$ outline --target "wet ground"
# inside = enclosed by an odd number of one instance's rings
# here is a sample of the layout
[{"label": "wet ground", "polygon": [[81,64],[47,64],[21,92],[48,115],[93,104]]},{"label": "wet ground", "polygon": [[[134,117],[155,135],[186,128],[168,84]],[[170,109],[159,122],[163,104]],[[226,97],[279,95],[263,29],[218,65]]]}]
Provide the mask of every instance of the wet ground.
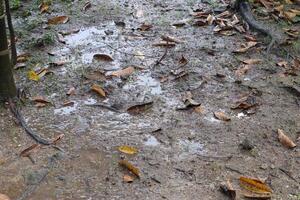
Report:
[{"label": "wet ground", "polygon": [[[249,176],[264,179],[273,190],[272,199],[300,199],[300,168],[299,133],[300,129],[299,98],[299,76],[282,76],[284,69],[275,64],[283,60],[293,61],[274,47],[271,52],[268,59],[262,43],[258,48],[239,55],[231,53],[246,41],[241,33],[231,36],[214,35],[213,26],[192,26],[192,11],[222,7],[222,2],[212,1],[201,3],[194,1],[106,1],[92,0],[90,9],[82,12],[85,2],[80,1],[68,2],[53,2],[51,6],[52,14],[39,14],[38,5],[35,1],[24,3],[24,7],[14,12],[16,30],[19,36],[19,52],[30,52],[31,57],[25,68],[16,70],[15,76],[18,86],[24,89],[29,97],[43,96],[52,103],[43,108],[37,108],[34,102],[27,100],[22,107],[23,114],[30,127],[47,139],[63,133],[65,137],[57,144],[62,150],[47,147],[43,147],[31,154],[32,161],[26,157],[19,157],[20,152],[34,143],[17,124],[7,108],[1,107],[0,126],[1,130],[0,171],[0,193],[6,194],[13,199],[139,199],[230,199],[218,190],[221,183],[230,179],[237,189],[239,176]],[[30,42],[46,34],[77,30],[64,37],[65,45],[57,41],[53,44],[34,48]],[[52,72],[37,82],[28,80],[28,69],[37,69],[58,61],[65,61],[64,65],[51,68]],[[141,176],[130,183],[123,182],[123,177],[130,172],[118,165],[119,160],[125,158],[141,170]],[[299,146],[289,150],[278,142],[277,129],[283,129]],[[261,63],[253,65],[243,77],[238,77],[236,72],[242,61],[249,58],[262,59]],[[241,97],[250,95],[255,103],[253,110],[231,109]],[[182,41],[171,48],[156,47],[152,45],[161,42],[161,35],[169,35]],[[71,18],[68,23],[50,27],[44,27],[47,19],[59,15],[67,15]],[[110,76],[113,72],[133,65],[135,71],[127,77]],[[138,154],[129,156],[118,151],[118,146],[129,145],[138,148]],[[126,111],[129,107],[151,101],[150,109],[141,110],[134,114]],[[104,99],[89,89],[95,83],[101,85],[107,95]],[[93,59],[93,54],[107,54],[113,58],[113,62],[104,62]],[[202,106],[184,109],[184,101],[191,98]],[[214,112],[225,112],[232,120],[226,121],[215,119]],[[154,27],[147,31],[140,31],[141,24],[150,24]],[[189,21],[182,27],[171,26],[181,20]],[[253,146],[250,151],[242,148],[246,140]],[[75,94],[68,96],[67,92],[71,87],[75,87]],[[99,103],[111,106],[114,111],[98,105]],[[32,14],[26,17],[20,17],[27,10]],[[73,101],[69,107],[62,104],[67,101]],[[188,62],[182,65],[183,56]],[[298,54],[297,49],[290,52]],[[258,36],[260,42],[264,39]]]}]

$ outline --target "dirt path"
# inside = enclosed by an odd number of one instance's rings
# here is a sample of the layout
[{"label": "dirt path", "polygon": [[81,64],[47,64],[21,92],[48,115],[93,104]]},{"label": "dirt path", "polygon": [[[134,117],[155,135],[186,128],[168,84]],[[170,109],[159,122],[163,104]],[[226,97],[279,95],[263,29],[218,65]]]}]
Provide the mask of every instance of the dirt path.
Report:
[{"label": "dirt path", "polygon": [[[201,3],[194,1],[106,1],[92,0],[90,9],[82,11],[86,1],[60,1],[51,3],[52,14],[39,14],[38,5],[35,1],[25,3],[23,7],[14,12],[16,30],[20,39],[18,51],[32,53],[27,66],[16,71],[16,79],[19,87],[25,88],[29,96],[43,96],[52,103],[38,109],[33,101],[27,100],[21,110],[30,126],[45,138],[52,138],[63,133],[65,137],[57,144],[63,151],[48,147],[43,147],[31,154],[34,164],[26,157],[19,157],[20,152],[34,143],[15,122],[8,109],[0,107],[0,192],[16,200],[28,191],[28,199],[36,200],[69,199],[201,199],[230,199],[219,190],[221,183],[230,179],[235,188],[239,188],[238,180],[239,176],[249,176],[263,179],[273,190],[272,199],[300,200],[300,168],[299,133],[300,129],[299,98],[299,76],[284,75],[286,69],[275,64],[286,59],[286,55],[277,49],[273,49],[268,60],[262,43],[242,54],[232,53],[247,41],[238,31],[232,36],[214,34],[214,25],[194,26],[193,11],[215,9],[216,16],[222,8],[222,2],[212,1]],[[130,173],[117,164],[121,158],[127,159],[140,169],[142,176],[129,183],[123,182],[123,176]],[[27,72],[31,69],[37,70],[57,61],[64,61],[64,65],[49,68],[53,73],[47,74],[37,82],[28,80]],[[285,148],[277,139],[277,129],[282,129],[299,146],[293,149]],[[70,19],[68,23],[55,26],[46,27],[46,20],[57,15],[67,15]],[[161,36],[171,36],[181,41],[170,48],[159,47],[152,45],[162,42]],[[129,145],[138,148],[138,154],[131,156],[120,153],[117,148],[122,145]],[[135,71],[126,77],[111,76],[112,72],[132,66]],[[107,97],[103,98],[89,90],[93,84],[98,84],[105,90]],[[260,64],[254,64],[244,73],[241,60],[260,59]],[[133,114],[126,111],[129,107],[151,101],[149,110],[142,107]],[[105,54],[113,57],[113,62],[104,62],[93,59],[94,54]],[[243,96],[249,109],[232,109]],[[56,33],[72,30],[71,34],[64,36],[65,45],[57,40]],[[214,112],[223,112],[232,119],[225,121],[216,119]],[[94,104],[98,103],[113,107],[117,112]],[[68,96],[67,91],[75,87],[75,94]],[[183,27],[173,26],[182,21],[186,22]],[[62,106],[67,101],[72,101],[71,106]],[[193,105],[186,108],[185,100]],[[250,150],[245,150],[248,141]],[[260,43],[265,39],[258,36]],[[143,27],[150,29],[142,32]],[[296,48],[291,52],[298,53]]]}]

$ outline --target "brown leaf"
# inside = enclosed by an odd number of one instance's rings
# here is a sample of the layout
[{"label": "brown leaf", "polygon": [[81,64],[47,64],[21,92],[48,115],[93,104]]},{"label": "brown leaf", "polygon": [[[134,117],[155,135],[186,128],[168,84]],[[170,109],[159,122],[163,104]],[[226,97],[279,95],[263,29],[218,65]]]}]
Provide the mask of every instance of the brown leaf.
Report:
[{"label": "brown leaf", "polygon": [[43,13],[48,12],[49,8],[49,7],[48,3],[47,3],[43,1],[39,6],[40,12],[41,13]]},{"label": "brown leaf", "polygon": [[135,68],[131,66],[129,67],[127,67],[127,68],[112,72],[111,75],[113,76],[122,77],[126,77],[132,74],[135,70]]},{"label": "brown leaf", "polygon": [[132,164],[128,161],[126,160],[122,160],[118,162],[120,163],[119,164],[124,167],[126,168],[135,175],[139,178],[140,178],[140,170],[137,168]]},{"label": "brown leaf", "polygon": [[35,144],[31,145],[31,146],[27,148],[22,151],[21,150],[20,156],[24,157],[28,157],[34,150],[39,148],[41,145],[39,144]]},{"label": "brown leaf", "polygon": [[41,96],[34,96],[36,97],[32,97],[31,100],[36,102],[39,103],[46,103],[44,104],[50,103],[50,101],[45,99],[45,97]]},{"label": "brown leaf", "polygon": [[132,106],[127,109],[127,112],[132,115],[137,115],[148,110],[153,106],[153,102],[145,102],[147,103],[143,103]]},{"label": "brown leaf", "polygon": [[71,87],[67,92],[66,94],[69,96],[74,95],[76,90],[75,87]]},{"label": "brown leaf", "polygon": [[203,114],[205,111],[204,107],[201,105],[196,107],[195,106],[194,111],[198,113]]},{"label": "brown leaf", "polygon": [[183,66],[187,64],[188,62],[188,61],[182,54],[180,61],[179,59],[179,64]]},{"label": "brown leaf", "polygon": [[153,46],[162,47],[171,48],[176,46],[176,43],[171,42],[173,43],[169,42],[164,41],[157,43],[153,44]]},{"label": "brown leaf", "polygon": [[260,59],[247,59],[242,61],[243,63],[251,65],[252,64],[257,64],[262,62],[262,60]]},{"label": "brown leaf", "polygon": [[232,109],[241,109],[245,110],[249,109],[258,105],[257,101],[255,96],[251,95],[247,95],[249,96],[243,97],[236,102],[236,105],[231,108]]},{"label": "brown leaf", "polygon": [[288,66],[288,62],[283,60],[284,61],[281,61],[275,64],[281,67],[287,68]]},{"label": "brown leaf", "polygon": [[162,40],[170,43],[177,43],[178,44],[183,42],[181,40],[171,36],[166,35],[162,35],[164,36],[161,36]]},{"label": "brown leaf", "polygon": [[31,55],[28,53],[22,53],[24,54],[19,54],[17,57],[17,63],[22,63],[28,61],[28,60]]},{"label": "brown leaf", "polygon": [[239,49],[232,51],[235,53],[243,53],[247,51],[251,48],[257,45],[257,42],[251,41],[247,42],[247,43],[242,45],[243,47]]},{"label": "brown leaf", "polygon": [[262,200],[267,200],[271,199],[271,194],[262,194],[248,193],[242,192],[242,194],[245,198],[249,199]]},{"label": "brown leaf", "polygon": [[272,193],[272,192],[271,188],[266,185],[265,183],[258,179],[254,178],[241,176],[239,179],[240,185],[247,190],[255,193],[262,194],[268,194]]},{"label": "brown leaf", "polygon": [[65,107],[69,106],[73,106],[75,104],[74,101],[68,101],[64,102],[62,106]]},{"label": "brown leaf", "polygon": [[214,114],[215,118],[216,118],[223,121],[229,121],[232,119],[223,112],[214,112]]},{"label": "brown leaf", "polygon": [[51,62],[48,64],[49,68],[62,66],[67,62],[65,61],[57,61],[55,62]]},{"label": "brown leaf", "polygon": [[97,81],[105,81],[106,79],[106,77],[104,73],[100,71],[92,71],[94,72],[90,72],[86,74],[84,74],[84,77],[87,79]]},{"label": "brown leaf", "polygon": [[143,23],[138,29],[138,30],[143,31],[149,31],[153,26],[154,25]]},{"label": "brown leaf", "polygon": [[296,145],[288,136],[287,137],[283,130],[279,129],[278,130],[278,138],[281,143],[285,146],[289,148],[293,148],[297,146]]},{"label": "brown leaf", "polygon": [[220,188],[222,192],[233,200],[237,199],[236,198],[236,191],[233,187],[230,181],[228,180],[227,179],[226,183],[222,183],[220,186]]},{"label": "brown leaf", "polygon": [[124,175],[123,179],[124,181],[124,182],[128,183],[132,183],[134,179],[132,176],[128,175]]},{"label": "brown leaf", "polygon": [[105,92],[101,87],[100,85],[94,84],[93,84],[91,88],[91,90],[95,92],[102,97],[106,97],[106,93]]},{"label": "brown leaf", "polygon": [[245,65],[244,65],[236,70],[235,73],[237,77],[240,77],[244,75],[248,72],[251,67],[252,66],[247,64]]},{"label": "brown leaf", "polygon": [[99,61],[112,62],[113,60],[114,59],[110,56],[106,54],[96,54],[92,57],[96,60]]},{"label": "brown leaf", "polygon": [[0,193],[0,200],[10,200],[10,199],[7,195],[3,194]]},{"label": "brown leaf", "polygon": [[68,22],[69,21],[69,17],[67,16],[56,16],[58,17],[54,17],[50,19],[48,19],[48,24],[53,25],[64,24]]}]

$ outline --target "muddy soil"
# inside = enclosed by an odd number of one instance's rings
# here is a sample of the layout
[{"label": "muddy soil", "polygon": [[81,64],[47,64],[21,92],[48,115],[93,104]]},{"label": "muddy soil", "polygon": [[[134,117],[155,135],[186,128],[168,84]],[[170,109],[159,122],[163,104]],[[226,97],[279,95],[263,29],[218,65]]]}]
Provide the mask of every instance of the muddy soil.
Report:
[{"label": "muddy soil", "polygon": [[[30,155],[31,159],[19,156],[20,152],[35,142],[16,124],[14,118],[6,106],[0,108],[0,143],[0,193],[6,194],[12,199],[50,200],[59,199],[152,199],[184,199],[188,200],[197,199],[213,200],[218,199],[231,199],[219,191],[220,184],[230,179],[235,188],[239,190],[238,177],[247,176],[263,179],[273,190],[272,199],[281,200],[300,200],[300,141],[298,140],[300,128],[299,99],[300,76],[281,76],[285,69],[275,64],[281,60],[293,60],[275,47],[267,58],[264,37],[258,36],[261,48],[251,49],[244,54],[233,54],[246,41],[243,34],[237,33],[233,36],[222,36],[213,33],[213,26],[193,26],[192,11],[222,8],[224,1],[183,1],[179,0],[167,1],[112,1],[90,0],[91,7],[85,11],[81,11],[86,2],[85,1],[53,1],[51,7],[52,13],[40,14],[37,1],[27,1],[17,10],[13,12],[15,28],[19,39],[18,46],[19,53],[26,52],[32,54],[26,67],[15,71],[15,76],[18,87],[24,90],[28,97],[43,96],[52,103],[39,109],[28,98],[21,107],[22,112],[30,127],[43,137],[50,139],[63,133],[64,137],[57,145],[60,150],[45,145]],[[58,61],[65,61],[64,65],[52,68],[50,73],[37,82],[28,80],[27,72],[31,69],[37,69]],[[132,183],[124,182],[123,177],[128,174],[134,177],[128,170],[121,167],[118,163],[121,159],[126,159],[133,163],[141,172],[140,178],[135,177]],[[261,63],[253,65],[243,77],[237,77],[236,72],[242,61],[249,58],[262,59]],[[249,94],[256,105],[251,110],[232,109],[238,99]],[[298,146],[293,149],[286,148],[277,139],[277,129],[282,129]],[[168,35],[183,41],[170,48],[157,47],[152,45],[161,42],[161,35]],[[68,23],[55,26],[46,26],[47,19],[60,15],[67,15],[70,19]],[[130,76],[121,78],[109,76],[111,72],[134,65],[135,70]],[[128,107],[146,102],[153,102],[151,107],[136,114],[127,113]],[[129,156],[118,151],[120,145],[129,145],[138,148],[138,154]],[[89,89],[94,83],[101,84],[108,96],[103,99]],[[202,107],[181,109],[185,107],[184,100],[190,96]],[[113,58],[113,62],[103,62],[93,59],[93,54],[107,54]],[[58,42],[56,36],[58,32],[76,30],[71,34],[64,36],[65,44]],[[220,111],[231,117],[231,121],[223,121],[215,118],[214,113]],[[141,24],[150,24],[154,27],[147,31],[140,31]],[[86,79],[87,75],[95,72],[99,75],[94,80]],[[173,26],[174,23],[183,20],[188,22],[182,27]],[[75,88],[75,94],[70,96],[66,94],[71,87]],[[114,107],[114,111],[98,105],[99,103]],[[183,66],[179,63],[183,57],[189,61]],[[63,106],[65,101],[74,101],[71,106]],[[295,55],[300,54],[296,49],[289,49]],[[245,142],[250,143],[250,150],[245,149]]]}]

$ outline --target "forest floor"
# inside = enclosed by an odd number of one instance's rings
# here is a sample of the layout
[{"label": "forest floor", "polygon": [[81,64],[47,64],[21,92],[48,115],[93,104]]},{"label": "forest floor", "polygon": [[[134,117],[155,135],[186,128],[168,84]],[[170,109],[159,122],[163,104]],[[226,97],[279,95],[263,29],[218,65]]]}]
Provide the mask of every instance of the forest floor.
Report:
[{"label": "forest floor", "polygon": [[[18,0],[13,0],[13,21],[15,27],[19,54],[31,54],[20,56],[15,72],[16,84],[22,91],[24,103],[20,105],[24,117],[29,126],[44,138],[51,139],[64,134],[55,146],[36,146],[33,150],[20,153],[35,143],[16,122],[6,105],[0,108],[0,193],[8,195],[12,199],[50,200],[109,199],[167,199],[171,200],[184,199],[189,200],[196,199],[211,200],[232,198],[220,191],[220,185],[229,180],[237,194],[237,199],[244,199],[243,194],[247,191],[239,181],[240,177],[260,178],[272,191],[272,200],[300,200],[300,65],[295,56],[300,54],[300,39],[290,39],[290,44],[283,46],[275,45],[267,56],[266,47],[269,39],[247,28],[238,14],[228,8],[228,2],[213,0],[198,1],[192,0],[145,1],[139,0],[87,1],[53,1],[48,7],[42,6],[47,12],[41,13],[38,0],[25,1],[18,7]],[[299,34],[299,16],[290,16],[289,22],[285,17],[274,19],[279,14],[275,11],[269,12],[261,3],[254,3],[255,14],[260,21],[280,32],[287,30],[294,36]],[[278,139],[278,129],[282,130],[298,146],[288,149]],[[125,159],[140,170],[139,178],[118,163]],[[119,147],[125,145],[136,148],[137,154],[129,155],[119,152]],[[56,25],[47,24],[54,16],[67,16]],[[299,9],[298,5],[284,5]],[[263,195],[259,192],[252,195]]]}]

